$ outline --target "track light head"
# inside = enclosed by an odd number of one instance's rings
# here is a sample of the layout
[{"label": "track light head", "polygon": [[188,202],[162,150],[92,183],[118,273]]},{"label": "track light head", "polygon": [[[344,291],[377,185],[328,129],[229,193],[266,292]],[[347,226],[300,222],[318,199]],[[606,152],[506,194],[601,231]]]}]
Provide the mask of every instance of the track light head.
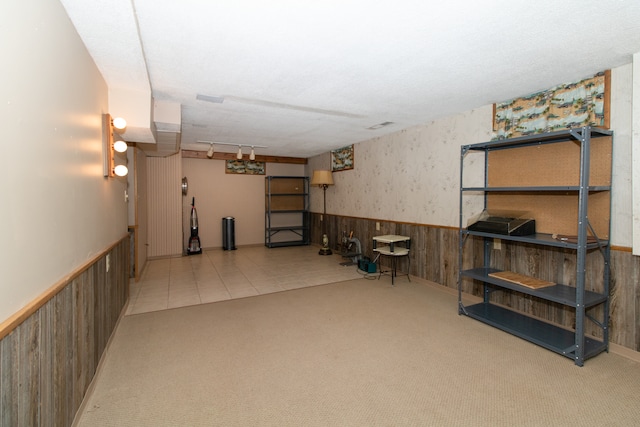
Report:
[{"label": "track light head", "polygon": [[208,151],[207,152],[207,156],[208,158],[212,158],[214,153],[214,146],[212,143]]}]

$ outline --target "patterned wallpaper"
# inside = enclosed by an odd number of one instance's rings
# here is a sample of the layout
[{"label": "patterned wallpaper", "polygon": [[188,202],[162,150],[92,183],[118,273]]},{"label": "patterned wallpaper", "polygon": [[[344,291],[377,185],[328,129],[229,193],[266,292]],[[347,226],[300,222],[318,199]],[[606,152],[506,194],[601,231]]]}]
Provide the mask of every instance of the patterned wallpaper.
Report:
[{"label": "patterned wallpaper", "polygon": [[[384,220],[457,227],[459,222],[460,145],[491,140],[492,105],[473,110],[356,144],[354,148],[354,169],[332,173],[335,185],[327,189],[327,213]],[[329,152],[309,159],[309,172],[318,169],[330,169],[330,157]],[[311,211],[322,212],[322,191],[314,187],[311,191]],[[481,171],[474,162],[465,165],[465,175],[476,175]],[[479,207],[466,209],[478,214],[482,207],[481,200]],[[471,206],[478,202],[469,200]]]}]

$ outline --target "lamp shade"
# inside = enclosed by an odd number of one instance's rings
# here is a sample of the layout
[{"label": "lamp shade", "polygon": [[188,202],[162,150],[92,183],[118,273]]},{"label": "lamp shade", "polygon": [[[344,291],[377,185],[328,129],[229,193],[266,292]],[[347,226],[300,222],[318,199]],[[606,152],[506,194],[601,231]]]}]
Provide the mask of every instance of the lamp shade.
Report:
[{"label": "lamp shade", "polygon": [[311,185],[325,186],[334,185],[331,171],[325,170],[314,170],[311,182]]}]

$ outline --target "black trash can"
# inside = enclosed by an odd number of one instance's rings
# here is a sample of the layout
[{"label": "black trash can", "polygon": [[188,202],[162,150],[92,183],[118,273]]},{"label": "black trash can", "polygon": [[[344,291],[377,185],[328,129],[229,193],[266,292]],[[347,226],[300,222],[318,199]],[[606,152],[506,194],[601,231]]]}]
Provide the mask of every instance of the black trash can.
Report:
[{"label": "black trash can", "polygon": [[223,250],[236,250],[235,243],[235,219],[232,217],[226,217],[222,219],[223,248]]}]

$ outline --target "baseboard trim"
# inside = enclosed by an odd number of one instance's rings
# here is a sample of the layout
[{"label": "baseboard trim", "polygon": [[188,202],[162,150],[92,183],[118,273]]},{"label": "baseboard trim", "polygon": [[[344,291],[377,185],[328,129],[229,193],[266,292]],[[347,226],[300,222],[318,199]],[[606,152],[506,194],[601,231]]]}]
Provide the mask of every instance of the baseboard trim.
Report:
[{"label": "baseboard trim", "polygon": [[610,352],[624,357],[636,362],[640,363],[640,352],[635,351],[627,347],[614,343],[610,343],[609,348]]}]

